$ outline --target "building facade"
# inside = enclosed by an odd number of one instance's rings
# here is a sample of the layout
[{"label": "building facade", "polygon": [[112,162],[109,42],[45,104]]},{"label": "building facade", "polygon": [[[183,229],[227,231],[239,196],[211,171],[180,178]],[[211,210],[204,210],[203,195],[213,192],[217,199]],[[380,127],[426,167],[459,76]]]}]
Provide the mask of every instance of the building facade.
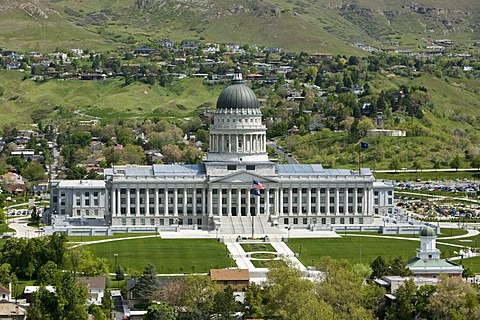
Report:
[{"label": "building facade", "polygon": [[[368,224],[372,222],[374,213],[393,212],[393,185],[385,182],[376,182],[371,171],[365,168],[359,170],[339,169],[325,169],[319,164],[280,164],[269,160],[266,150],[266,128],[263,123],[258,100],[253,91],[243,82],[241,74],[237,72],[232,80],[232,84],[223,90],[218,99],[213,124],[210,128],[210,143],[206,159],[197,165],[175,164],[156,164],[148,166],[127,165],[115,166],[104,171],[104,181],[92,182],[90,190],[86,185],[91,182],[72,181],[52,181],[51,207],[58,213],[73,219],[86,215],[103,220],[106,225],[135,227],[140,226],[165,227],[172,226],[214,230],[224,229],[238,222],[245,231],[241,217],[255,217],[261,227],[316,227],[351,224]],[[253,180],[260,182],[261,188],[257,188],[256,194],[251,194]]]}]

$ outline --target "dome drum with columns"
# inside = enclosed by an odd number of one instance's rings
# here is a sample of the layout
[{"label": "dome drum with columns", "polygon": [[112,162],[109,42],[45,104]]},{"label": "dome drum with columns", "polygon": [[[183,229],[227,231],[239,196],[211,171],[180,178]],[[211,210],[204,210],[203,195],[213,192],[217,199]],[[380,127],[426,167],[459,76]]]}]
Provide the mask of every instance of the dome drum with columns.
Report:
[{"label": "dome drum with columns", "polygon": [[[117,166],[104,170],[104,200],[99,202],[99,206],[104,206],[104,210],[94,210],[74,205],[84,203],[83,197],[89,196],[88,203],[94,203],[93,192],[88,192],[86,185],[79,182],[56,181],[52,183],[52,208],[57,212],[70,217],[88,215],[92,218],[93,212],[99,212],[97,219],[105,219],[105,224],[120,227],[153,227],[158,229],[174,227],[213,230],[227,234],[251,234],[252,216],[255,216],[256,231],[264,234],[285,232],[287,227],[308,228],[330,228],[335,225],[366,224],[372,223],[374,212],[393,212],[393,185],[375,182],[371,170],[363,168],[359,171],[347,169],[325,169],[319,164],[279,164],[269,160],[266,150],[266,128],[262,121],[258,98],[242,79],[241,73],[237,70],[231,85],[225,88],[219,96],[209,135],[210,143],[206,159],[197,165],[177,164],[156,164],[149,166],[125,165]],[[253,180],[260,181],[264,187],[257,196],[251,194]]]}]

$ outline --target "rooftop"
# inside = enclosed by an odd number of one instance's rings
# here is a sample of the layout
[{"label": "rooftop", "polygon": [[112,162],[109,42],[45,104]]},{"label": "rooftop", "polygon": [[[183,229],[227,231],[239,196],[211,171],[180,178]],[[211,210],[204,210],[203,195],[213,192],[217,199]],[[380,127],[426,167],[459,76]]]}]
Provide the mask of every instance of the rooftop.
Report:
[{"label": "rooftop", "polygon": [[210,276],[213,281],[235,280],[250,280],[249,270],[247,269],[210,269]]}]

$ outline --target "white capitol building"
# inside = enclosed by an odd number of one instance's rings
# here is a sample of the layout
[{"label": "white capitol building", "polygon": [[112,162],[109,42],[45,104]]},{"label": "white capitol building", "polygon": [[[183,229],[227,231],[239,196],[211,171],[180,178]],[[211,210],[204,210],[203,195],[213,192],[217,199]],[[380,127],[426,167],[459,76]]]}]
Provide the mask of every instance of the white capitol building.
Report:
[{"label": "white capitol building", "polygon": [[[51,183],[51,221],[67,221],[73,225],[80,220],[82,225],[90,223],[120,229],[154,229],[183,228],[209,230],[226,233],[241,234],[251,232],[250,222],[255,222],[255,229],[262,233],[287,228],[324,228],[336,225],[357,225],[373,223],[373,214],[384,214],[393,212],[393,184],[377,182],[369,169],[363,168],[359,171],[346,169],[325,169],[319,164],[279,164],[269,160],[266,150],[266,128],[262,123],[262,116],[256,95],[243,81],[240,73],[236,73],[231,85],[224,89],[218,98],[213,124],[210,128],[210,144],[206,159],[197,165],[175,164],[156,164],[147,166],[131,165],[115,166],[104,171],[104,181],[82,180],[58,180]],[[264,187],[259,196],[251,195],[252,180],[260,181]]]}]

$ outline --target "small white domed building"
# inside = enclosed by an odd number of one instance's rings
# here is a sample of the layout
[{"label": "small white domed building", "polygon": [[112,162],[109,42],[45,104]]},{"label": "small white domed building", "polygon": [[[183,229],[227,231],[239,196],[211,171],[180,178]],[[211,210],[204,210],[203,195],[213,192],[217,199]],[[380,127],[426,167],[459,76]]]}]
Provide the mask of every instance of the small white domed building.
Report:
[{"label": "small white domed building", "polygon": [[440,274],[446,274],[449,276],[461,277],[463,272],[463,268],[462,266],[448,260],[440,258],[440,252],[436,247],[436,234],[433,228],[427,226],[421,229],[420,234],[420,248],[416,249],[416,257],[409,260],[407,266],[413,273],[417,277],[436,277]]}]

